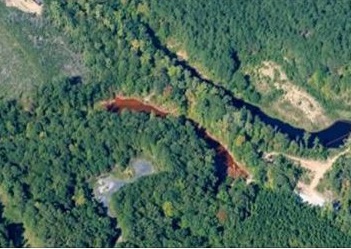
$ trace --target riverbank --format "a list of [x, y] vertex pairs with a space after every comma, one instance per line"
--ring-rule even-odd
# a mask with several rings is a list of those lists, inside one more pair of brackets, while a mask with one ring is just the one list
[[[223, 163], [227, 166], [226, 174], [233, 178], [241, 177], [247, 179], [250, 175], [247, 169], [246, 169], [238, 163], [236, 161], [232, 153], [228, 150], [227, 146], [222, 144], [216, 137], [211, 134], [204, 128], [199, 124], [193, 120], [187, 119], [195, 126], [200, 137], [204, 139], [216, 153], [216, 159], [219, 163]], [[114, 99], [107, 101], [102, 102], [102, 104], [108, 111], [115, 112], [119, 112], [125, 109], [138, 112], [153, 113], [157, 116], [164, 118], [168, 115], [171, 115], [171, 113], [150, 103], [146, 104], [142, 100], [135, 98], [131, 98], [120, 95], [117, 95]]]
[[162, 117], [166, 117], [166, 116], [171, 113], [155, 105], [145, 103], [144, 101], [137, 98], [131, 97], [126, 97], [121, 95], [117, 95], [114, 99], [104, 102], [101, 103], [106, 107], [108, 111], [120, 111], [125, 109], [134, 111], [139, 112], [153, 113], [158, 116]]
[[[202, 83], [214, 88], [228, 96], [231, 105], [239, 109], [245, 108], [250, 111], [253, 115], [258, 117], [264, 123], [273, 127], [277, 127], [277, 130], [282, 133], [287, 134], [290, 140], [294, 140], [299, 144], [307, 132], [310, 136], [307, 147], [312, 148], [317, 138], [320, 144], [327, 148], [338, 148], [344, 144], [344, 140], [351, 132], [351, 121], [337, 120], [334, 122], [326, 117], [322, 118], [323, 123], [326, 128], [319, 130], [315, 128], [309, 130], [295, 126], [278, 118], [282, 117], [276, 113], [266, 112], [268, 107], [262, 109], [262, 107], [239, 98], [235, 97], [232, 91], [209, 77], [199, 66], [192, 63], [186, 51], [174, 40], [167, 42], [163, 44], [152, 29], [148, 27], [149, 34], [156, 44], [158, 49], [162, 50], [168, 57], [176, 61], [175, 64], [190, 72], [192, 76], [199, 79]], [[304, 115], [318, 117], [320, 113], [324, 113], [319, 104], [315, 99], [306, 92], [302, 92], [293, 87], [297, 93], [293, 98], [289, 92], [289, 88], [284, 87], [290, 103], [291, 101], [297, 109], [301, 109]], [[294, 114], [285, 110], [285, 113], [290, 113], [291, 116]], [[270, 76], [273, 76], [271, 71]]]

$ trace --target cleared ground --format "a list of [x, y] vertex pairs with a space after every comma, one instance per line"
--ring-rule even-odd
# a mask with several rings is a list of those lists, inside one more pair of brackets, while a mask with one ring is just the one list
[[0, 74], [0, 94], [15, 93], [25, 92], [29, 90], [32, 84], [39, 83], [44, 80], [42, 69], [36, 60], [36, 58], [29, 53], [26, 47], [13, 36], [9, 30], [0, 23], [0, 31], [1, 35], [0, 42], [0, 61], [1, 65]]
[[83, 76], [88, 72], [83, 66], [80, 55], [75, 53], [69, 48], [65, 39], [50, 29], [45, 18], [30, 14], [21, 12], [14, 8], [9, 8], [0, 0], [0, 94], [0, 98], [16, 98], [22, 95], [25, 97], [31, 94], [33, 86], [37, 86], [49, 81], [54, 77], [61, 75], [72, 76]]
[[[331, 169], [336, 160], [350, 151], [350, 149], [347, 149], [332, 157], [325, 161], [301, 158], [285, 154], [282, 155], [298, 163], [302, 167], [309, 170], [311, 173], [311, 182], [308, 184], [301, 182], [298, 183], [297, 190], [303, 200], [310, 203], [314, 205], [323, 205], [326, 199], [321, 193], [317, 191], [317, 187], [320, 182], [323, 178], [326, 172]], [[271, 156], [275, 156], [282, 153], [273, 152], [265, 155], [266, 158], [270, 158]]]
[[22, 11], [30, 13], [34, 13], [38, 15], [41, 15], [42, 13], [43, 5], [39, 5], [32, 0], [5, 0], [5, 3], [7, 7], [14, 7], [19, 9]]
[[[122, 179], [114, 175], [113, 171], [109, 174], [101, 176], [97, 179], [94, 190], [94, 195], [97, 200], [102, 203], [105, 207], [109, 208], [109, 204], [113, 194], [125, 185], [131, 183], [135, 181], [139, 178], [145, 176], [155, 173], [155, 169], [151, 162], [145, 159], [133, 159], [130, 165], [125, 171], [126, 175], [128, 175], [131, 171], [132, 173], [130, 176], [122, 176]], [[114, 216], [109, 209], [108, 212], [109, 216]]]
[[263, 96], [274, 91], [280, 91], [278, 99], [269, 104], [269, 108], [268, 112], [277, 115], [287, 121], [300, 127], [301, 126], [310, 130], [312, 130], [326, 127], [333, 121], [326, 115], [325, 111], [318, 101], [306, 91], [292, 83], [288, 78], [286, 74], [282, 69], [281, 66], [271, 61], [264, 61], [261, 66], [256, 69], [255, 72], [249, 73], [254, 76], [256, 88]]

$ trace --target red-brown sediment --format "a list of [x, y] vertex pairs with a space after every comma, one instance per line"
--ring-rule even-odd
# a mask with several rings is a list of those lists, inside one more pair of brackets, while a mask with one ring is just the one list
[[[125, 109], [134, 111], [138, 112], [153, 113], [157, 116], [161, 117], [165, 117], [170, 113], [163, 109], [158, 107], [151, 104], [147, 104], [140, 100], [136, 98], [130, 98], [118, 95], [112, 100], [103, 103], [108, 111], [114, 111], [118, 112]], [[249, 174], [244, 168], [239, 166], [235, 161], [233, 156], [223, 144], [206, 130], [204, 130], [204, 139], [209, 141], [211, 144], [215, 145], [214, 149], [215, 149], [217, 156], [223, 158], [224, 163], [227, 167], [227, 173], [230, 177], [235, 178], [242, 177], [247, 178]], [[201, 129], [200, 125], [196, 122], [192, 121], [198, 129]]]

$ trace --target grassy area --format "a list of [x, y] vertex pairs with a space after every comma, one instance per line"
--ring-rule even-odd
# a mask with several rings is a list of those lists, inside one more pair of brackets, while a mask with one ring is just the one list
[[35, 16], [18, 10], [13, 8], [8, 8], [0, 1], [0, 60], [1, 64], [0, 75], [0, 97], [9, 98], [18, 97], [22, 95], [28, 97], [34, 86], [42, 84], [61, 74], [69, 76], [83, 76], [87, 73], [82, 64], [80, 56], [69, 49], [63, 37], [56, 34], [54, 30], [50, 30], [45, 18]]

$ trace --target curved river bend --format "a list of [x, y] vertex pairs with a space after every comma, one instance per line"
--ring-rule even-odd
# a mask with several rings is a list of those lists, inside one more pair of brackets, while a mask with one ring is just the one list
[[295, 127], [278, 119], [272, 117], [263, 112], [260, 108], [235, 97], [232, 92], [224, 87], [217, 84], [210, 80], [204, 78], [198, 70], [192, 66], [186, 61], [181, 59], [174, 53], [164, 46], [156, 35], [154, 31], [147, 23], [143, 23], [145, 26], [147, 31], [155, 46], [159, 49], [177, 65], [190, 72], [191, 75], [199, 79], [206, 84], [207, 84], [223, 93], [230, 98], [231, 105], [239, 109], [245, 108], [251, 112], [254, 116], [258, 116], [260, 120], [266, 124], [276, 128], [279, 132], [286, 134], [290, 139], [298, 142], [302, 139], [305, 133], [310, 133], [310, 138], [308, 143], [308, 147], [313, 147], [314, 140], [317, 138], [319, 140], [320, 144], [327, 148], [337, 148], [344, 145], [346, 139], [351, 132], [351, 121], [343, 120], [336, 121], [330, 126], [325, 129], [312, 133], [300, 128]]
[[[209, 133], [197, 123], [190, 119], [186, 119], [194, 125], [197, 135], [203, 139], [208, 144], [210, 148], [215, 150], [215, 160], [217, 168], [216, 169], [216, 174], [220, 179], [224, 179], [227, 174], [234, 178], [241, 177], [248, 178], [248, 172], [237, 164], [234, 159], [234, 158], [226, 148]], [[154, 106], [146, 104], [141, 101], [137, 99], [132, 98], [116, 97], [114, 100], [107, 102], [106, 107], [108, 111], [114, 112], [118, 112], [125, 109], [134, 111], [138, 112], [153, 113], [157, 116], [162, 117], [166, 117], [169, 113]]]
[[233, 96], [233, 93], [224, 87], [217, 84], [209, 80], [203, 78], [199, 72], [194, 68], [189, 65], [186, 61], [181, 61], [178, 59], [176, 59], [176, 63], [189, 71], [193, 76], [198, 78], [207, 84], [217, 89], [221, 92], [228, 96], [230, 100], [230, 104], [238, 109], [244, 108], [251, 112], [252, 116], [257, 116], [262, 122], [275, 128], [280, 132], [286, 134], [290, 140], [299, 141], [303, 138], [306, 133], [311, 134], [308, 143], [308, 147], [313, 147], [315, 139], [318, 139], [321, 145], [327, 148], [337, 148], [345, 144], [345, 139], [350, 135], [351, 131], [351, 121], [343, 120], [339, 120], [335, 122], [330, 126], [322, 130], [315, 132], [309, 132], [303, 129], [295, 127], [289, 124], [278, 119], [272, 117], [268, 115], [264, 112], [258, 107], [252, 104], [246, 102]]

